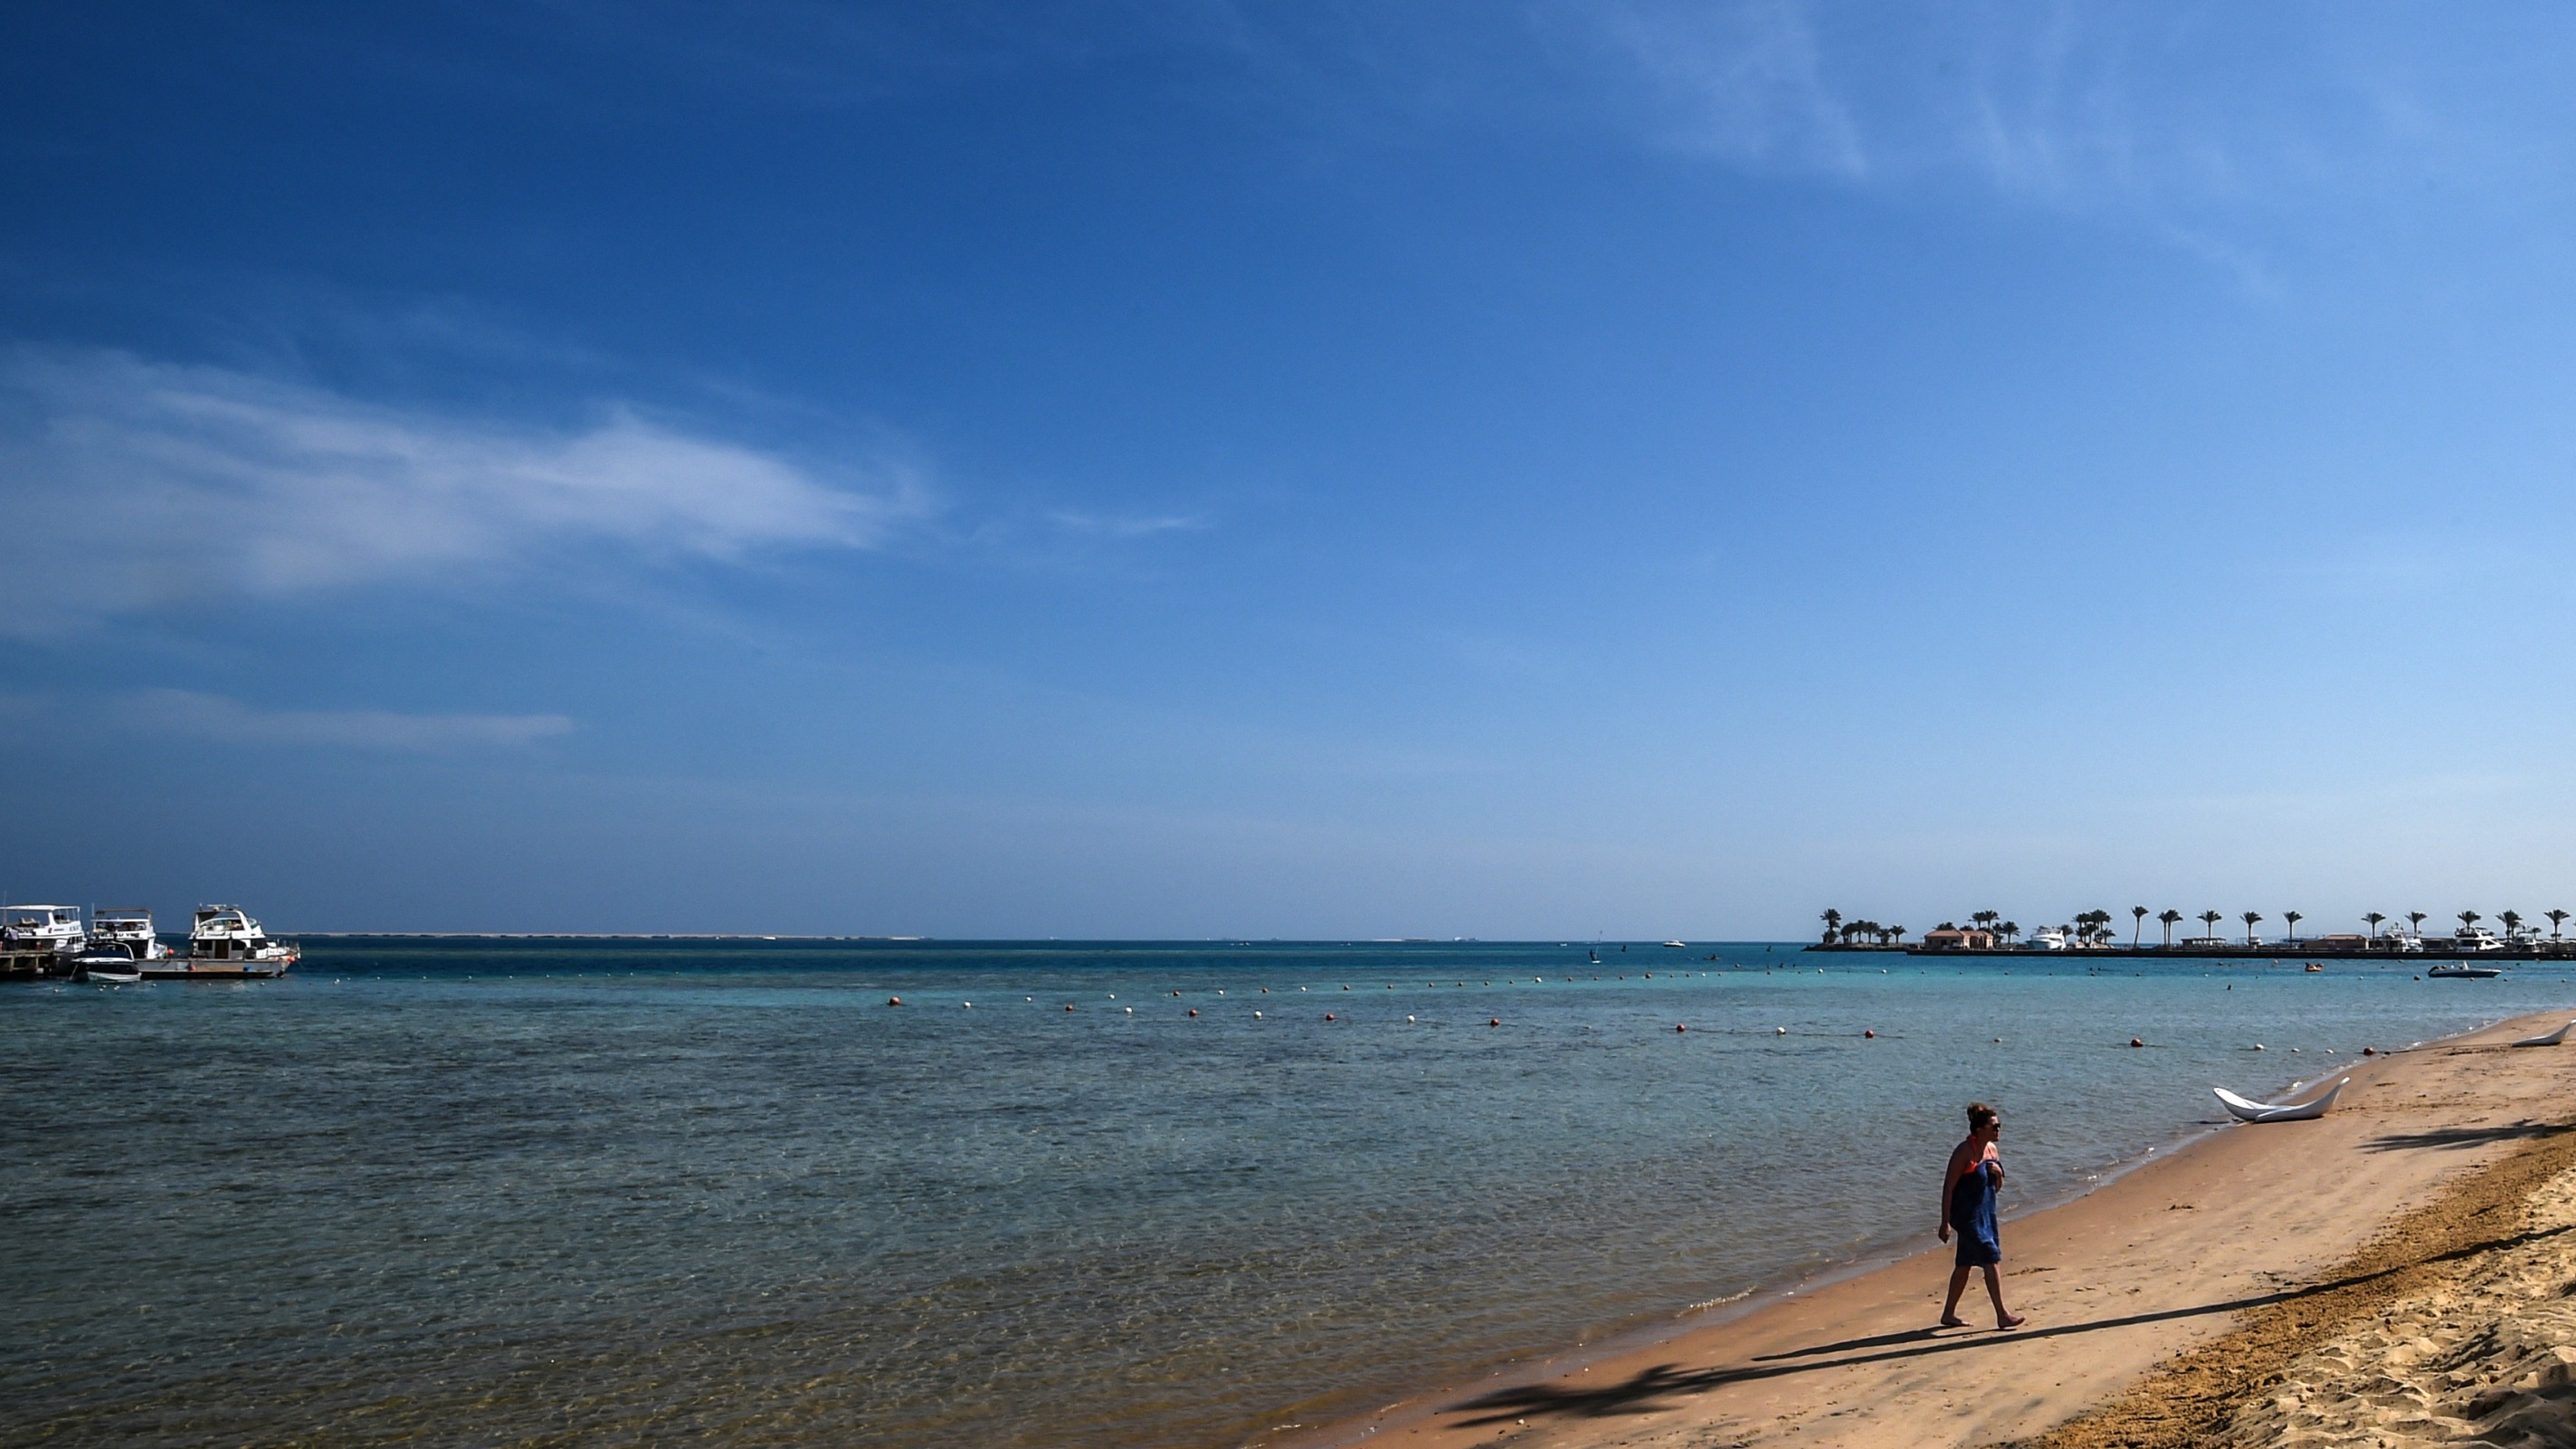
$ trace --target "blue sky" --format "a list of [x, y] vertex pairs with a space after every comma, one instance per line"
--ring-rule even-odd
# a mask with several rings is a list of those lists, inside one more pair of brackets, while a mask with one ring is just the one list
[[2576, 390], [2575, 19], [2548, 7], [2197, 6], [592, 4], [19, 6], [0, 19], [0, 459], [15, 547], [0, 586], [0, 765], [17, 808], [0, 875], [12, 899], [244, 903], [301, 929], [703, 930], [1096, 936], [1798, 935], [1825, 905], [1921, 928], [1989, 905], [2028, 923], [2099, 906], [2306, 912], [2310, 932], [2367, 911], [2576, 907], [2568, 551]]

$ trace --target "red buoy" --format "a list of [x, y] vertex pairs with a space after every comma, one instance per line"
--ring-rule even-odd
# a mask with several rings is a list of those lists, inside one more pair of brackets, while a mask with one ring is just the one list
[[1864, 1034], [1864, 1039], [1874, 1039], [1876, 1035], [1874, 1029], [1865, 1029]]
[[1335, 1014], [1331, 1013], [1326, 1013], [1324, 1018], [1328, 1023], [1337, 1020]]
[[1194, 1018], [1199, 1015], [1198, 1011], [1194, 1008], [1190, 1008], [1187, 1013], [1188, 1016]]
[[1675, 1029], [1677, 1033], [1683, 1033], [1687, 1031], [1686, 1024], [1677, 1024]]
[[896, 1007], [900, 1007], [902, 1004], [900, 997], [889, 997], [888, 1006]]
[[1499, 1027], [1500, 1023], [1499, 1018], [1493, 1018], [1489, 1020], [1489, 1027]]
[[2133, 1037], [2128, 1045], [2133, 1048], [2139, 1048], [2145, 1045], [2141, 1039]]

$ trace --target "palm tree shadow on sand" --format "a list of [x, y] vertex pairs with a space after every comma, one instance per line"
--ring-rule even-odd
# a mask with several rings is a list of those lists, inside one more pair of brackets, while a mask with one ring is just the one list
[[2013, 1344], [2255, 1309], [2365, 1284], [2417, 1266], [2462, 1259], [2494, 1250], [2515, 1248], [2575, 1231], [2576, 1227], [2557, 1227], [2496, 1238], [2380, 1270], [2296, 1288], [2204, 1304], [2036, 1329], [1944, 1336], [1934, 1328], [1839, 1341], [1759, 1356], [1740, 1366], [1687, 1369], [1675, 1364], [1657, 1364], [1616, 1383], [1580, 1388], [1535, 1383], [1504, 1389], [1453, 1405], [1443, 1412], [1475, 1414], [1461, 1423], [1476, 1428], [1523, 1417], [1602, 1418], [1653, 1413], [1679, 1407], [1678, 1400], [1732, 1385], [1820, 1371], [1944, 1354], [1979, 1351]]

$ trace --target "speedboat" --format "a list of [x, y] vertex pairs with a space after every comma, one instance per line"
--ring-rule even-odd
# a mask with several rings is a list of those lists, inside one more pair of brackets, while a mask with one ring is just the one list
[[122, 943], [94, 941], [72, 960], [79, 978], [109, 984], [130, 984], [142, 981], [141, 970], [133, 947]]
[[1686, 948], [1686, 943], [1679, 940], [1668, 940], [1662, 944], [1665, 948], [1681, 949]]
[[2424, 974], [2429, 979], [2482, 979], [2500, 977], [2503, 968], [2460, 964], [2446, 964], [2429, 967]]

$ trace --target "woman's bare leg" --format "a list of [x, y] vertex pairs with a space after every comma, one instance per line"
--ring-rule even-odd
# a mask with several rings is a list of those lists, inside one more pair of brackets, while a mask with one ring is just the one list
[[1969, 1279], [1970, 1268], [1963, 1264], [1956, 1267], [1950, 1282], [1948, 1297], [1940, 1322], [1943, 1327], [1965, 1327], [1965, 1321], [1959, 1318], [1956, 1311]]
[[[2010, 1314], [2005, 1307], [2001, 1290], [1998, 1266], [1986, 1265], [1983, 1270], [1987, 1289], [1995, 1309], [1998, 1328], [2011, 1328], [2025, 1321], [2023, 1317]], [[1961, 1269], [1954, 1279], [1953, 1308], [1959, 1294], [1954, 1290], [1963, 1284], [1965, 1270]]]

